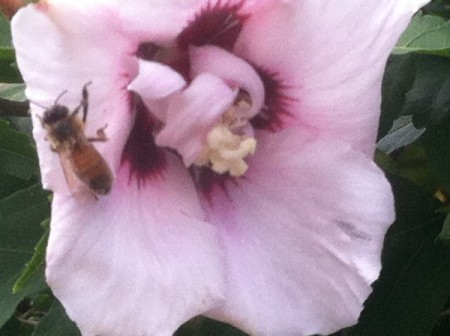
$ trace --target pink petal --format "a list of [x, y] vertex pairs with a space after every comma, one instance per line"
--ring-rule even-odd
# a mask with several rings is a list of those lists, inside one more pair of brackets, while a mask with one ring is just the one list
[[280, 1], [278, 0], [229, 0], [225, 1], [221, 0], [167, 0], [163, 1], [159, 0], [129, 0], [125, 2], [119, 0], [117, 5], [120, 9], [122, 21], [124, 20], [124, 28], [129, 34], [131, 38], [143, 41], [151, 41], [163, 44], [177, 36], [195, 16], [199, 11], [209, 5], [213, 6], [218, 3], [225, 4], [231, 6], [235, 4], [242, 4], [243, 10], [248, 13], [261, 9], [264, 5]]
[[249, 93], [252, 101], [252, 107], [249, 113], [249, 119], [259, 113], [264, 103], [264, 85], [256, 72], [250, 64], [228, 52], [216, 46], [207, 46], [205, 47], [191, 47], [190, 51], [191, 59], [191, 71], [194, 76], [205, 72], [210, 73], [220, 78], [232, 87], [242, 88]]
[[[96, 130], [107, 125], [105, 132], [109, 141], [95, 143], [96, 147], [115, 171], [120, 161], [121, 152], [133, 120], [129, 108], [127, 85], [137, 71], [137, 61], [132, 55], [135, 48], [120, 32], [115, 14], [105, 5], [98, 2], [94, 3], [60, 2], [57, 6], [47, 2], [45, 7], [32, 5], [20, 10], [14, 18], [12, 27], [17, 56], [17, 60], [27, 86], [26, 95], [30, 101], [48, 107], [54, 104], [56, 97], [67, 89], [67, 93], [62, 97], [59, 103], [66, 105], [72, 110], [79, 105], [81, 98], [81, 89], [86, 82], [93, 81], [88, 87], [89, 95], [89, 112], [87, 118], [86, 135], [95, 136]], [[34, 134], [39, 155], [43, 184], [45, 188], [64, 193], [68, 192], [58, 155], [50, 150], [49, 143], [44, 140], [46, 134], [36, 116], [42, 115], [44, 110], [35, 104], [31, 104], [34, 127]]]
[[276, 74], [288, 86], [283, 94], [294, 97], [289, 112], [296, 117], [298, 126], [331, 135], [336, 138], [347, 141], [369, 154], [373, 151], [378, 121], [381, 96], [381, 80], [386, 60], [400, 34], [405, 28], [414, 12], [422, 5], [429, 1], [421, 0], [343, 1], [310, 0], [274, 3], [271, 8], [257, 13], [247, 21], [236, 46], [236, 52], [259, 67]]
[[201, 7], [207, 4], [208, 0], [167, 0], [163, 1], [159, 0], [128, 0], [127, 2], [119, 1], [120, 12], [121, 18], [124, 22], [123, 26], [131, 38], [141, 41], [150, 41], [158, 43], [164, 43], [176, 37], [186, 25], [187, 23]]
[[47, 280], [54, 293], [63, 304], [68, 314], [77, 324], [84, 335], [106, 335], [110, 336], [141, 335], [170, 336], [183, 322], [216, 306], [222, 297], [223, 285], [223, 272], [215, 228], [203, 221], [204, 214], [195, 195], [195, 190], [187, 172], [175, 156], [170, 156], [168, 168], [163, 178], [153, 180], [140, 189], [136, 183], [128, 183], [128, 168], [124, 166], [118, 174], [118, 184], [109, 197], [100, 199], [86, 198], [79, 203], [73, 198], [55, 194], [53, 204], [51, 231], [47, 254]]
[[182, 89], [186, 84], [186, 82], [181, 75], [168, 66], [160, 63], [147, 61], [143, 60], [139, 60], [139, 75], [132, 81], [128, 87], [128, 89], [138, 92], [142, 98], [151, 100], [154, 99], [160, 99], [166, 97], [171, 94]]
[[144, 102], [161, 121], [165, 121], [166, 117], [161, 105], [154, 108], [151, 108], [158, 103], [153, 101], [165, 98], [173, 93], [182, 89], [186, 84], [186, 82], [181, 75], [168, 66], [160, 63], [147, 61], [143, 60], [139, 60], [139, 72], [137, 77], [132, 81], [127, 89], [137, 92], [143, 100]]
[[237, 180], [237, 184], [230, 183], [225, 186], [226, 192], [217, 191], [205, 204], [209, 209], [209, 220], [218, 226], [227, 257], [228, 285], [225, 305], [210, 313], [209, 316], [231, 323], [254, 335], [287, 335], [304, 336], [314, 334], [327, 334], [355, 323], [380, 269], [380, 258], [384, 234], [394, 218], [393, 199], [390, 187], [382, 172], [362, 154], [352, 150], [349, 145], [335, 140], [318, 139], [285, 131], [275, 135], [266, 136], [259, 134], [259, 153], [249, 161], [250, 168], [245, 178]]
[[199, 155], [206, 141], [206, 136], [216, 122], [217, 123], [221, 116], [233, 102], [235, 97], [235, 92], [231, 89], [220, 79], [210, 74], [205, 73], [200, 75], [193, 80], [187, 89], [182, 92], [176, 94], [170, 98], [166, 116], [163, 120], [166, 122], [164, 127], [156, 137], [157, 145], [164, 146], [177, 150], [182, 156], [186, 166], [189, 166]]

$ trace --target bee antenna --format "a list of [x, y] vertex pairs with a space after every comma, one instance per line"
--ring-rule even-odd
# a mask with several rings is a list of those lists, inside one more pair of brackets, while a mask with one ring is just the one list
[[[59, 94], [55, 100], [54, 105], [56, 105], [61, 98], [67, 93], [67, 90], [62, 91], [60, 94]], [[40, 107], [45, 109], [49, 109], [49, 107], [45, 106], [33, 101], [29, 100], [29, 102]]]
[[68, 93], [67, 92], [67, 90], [65, 90], [61, 92], [56, 99], [54, 103], [55, 106], [64, 94]]
[[28, 100], [30, 103], [42, 108], [46, 110], [49, 108], [39, 103], [29, 100]]

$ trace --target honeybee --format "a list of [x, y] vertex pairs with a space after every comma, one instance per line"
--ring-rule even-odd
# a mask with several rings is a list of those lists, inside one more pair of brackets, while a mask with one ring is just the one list
[[[73, 174], [80, 181], [97, 195], [106, 195], [110, 192], [113, 181], [113, 175], [110, 168], [104, 159], [91, 143], [95, 141], [108, 141], [104, 132], [105, 126], [97, 131], [96, 137], [87, 137], [84, 132], [88, 108], [88, 93], [87, 86], [91, 83], [89, 82], [82, 87], [82, 98], [80, 104], [72, 111], [65, 105], [58, 104], [59, 99], [67, 92], [62, 92], [57, 98], [52, 106], [46, 109], [42, 117], [39, 116], [42, 126], [47, 132], [46, 140], [50, 143], [50, 149], [58, 154], [63, 168], [66, 181], [70, 189], [74, 188], [74, 183]], [[82, 119], [77, 115], [82, 109]]]

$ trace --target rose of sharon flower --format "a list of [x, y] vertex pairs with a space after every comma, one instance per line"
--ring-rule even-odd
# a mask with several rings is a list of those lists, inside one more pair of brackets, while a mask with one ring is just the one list
[[[230, 323], [253, 335], [295, 335], [326, 334], [355, 323], [379, 271], [383, 236], [394, 218], [393, 201], [389, 183], [372, 161], [379, 113], [381, 79], [388, 54], [422, 0], [339, 1], [315, 0], [246, 0], [194, 0], [54, 1], [27, 6], [14, 17], [13, 32], [18, 62], [27, 86], [26, 93], [31, 102], [35, 137], [39, 154], [43, 185], [54, 192], [46, 274], [49, 285], [84, 335], [170, 335], [184, 322], [199, 314]], [[107, 141], [94, 144], [113, 170], [115, 178], [110, 195], [95, 198], [87, 192], [77, 194], [68, 188], [57, 153], [52, 152], [39, 118], [45, 110], [37, 105], [51, 106], [64, 89], [68, 92], [58, 101], [73, 110], [80, 102], [81, 89], [87, 82], [90, 100], [85, 133], [90, 136], [106, 124]]]

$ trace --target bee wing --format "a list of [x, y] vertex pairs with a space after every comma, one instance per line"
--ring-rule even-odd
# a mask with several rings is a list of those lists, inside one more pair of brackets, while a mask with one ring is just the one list
[[58, 152], [66, 183], [71, 194], [74, 194], [80, 192], [83, 188], [84, 190], [83, 185], [81, 181], [79, 180], [74, 171], [72, 162], [70, 156], [70, 152], [66, 151], [63, 151], [59, 153]]

